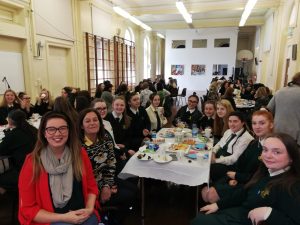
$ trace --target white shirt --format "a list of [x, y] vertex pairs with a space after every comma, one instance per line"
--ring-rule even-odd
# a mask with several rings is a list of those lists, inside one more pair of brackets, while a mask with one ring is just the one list
[[104, 127], [110, 134], [112, 138], [114, 143], [114, 147], [119, 149], [119, 148], [116, 143], [115, 140], [112, 127], [109, 121], [105, 120], [102, 120], [103, 122]]
[[[225, 156], [227, 157], [221, 156], [222, 157], [216, 159], [215, 162], [227, 165], [232, 165], [237, 161], [240, 156], [245, 150], [251, 141], [254, 139], [248, 131], [245, 131], [241, 136], [241, 133], [245, 130], [243, 129], [242, 129], [236, 133], [236, 137], [232, 139], [227, 148], [227, 152], [231, 154], [230, 156]], [[228, 130], [226, 130], [223, 136], [219, 142], [213, 147], [213, 152], [215, 153], [227, 143], [233, 133], [229, 128]]]
[[191, 114], [196, 110], [194, 109], [189, 109], [188, 106], [186, 112], [190, 112]]
[[115, 119], [118, 118], [121, 120], [123, 117], [122, 113], [120, 116], [117, 115], [115, 111], [113, 111], [112, 114]]
[[[156, 130], [157, 128], [157, 120], [156, 116], [155, 111], [157, 111], [151, 104], [147, 109], [146, 107], [146, 111], [149, 117], [151, 125], [151, 130]], [[161, 122], [161, 127], [167, 123], [167, 118], [164, 116], [160, 114], [159, 113], [159, 117]]]

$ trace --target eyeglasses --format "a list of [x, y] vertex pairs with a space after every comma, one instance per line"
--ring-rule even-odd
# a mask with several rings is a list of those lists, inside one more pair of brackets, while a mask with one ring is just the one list
[[107, 110], [107, 107], [102, 107], [104, 108], [98, 107], [95, 109], [99, 111], [103, 111]]
[[199, 102], [196, 101], [188, 100], [188, 102], [192, 103], [196, 103], [195, 104]]
[[23, 99], [31, 99], [31, 97], [23, 97]]
[[69, 127], [67, 126], [63, 126], [59, 127], [49, 127], [45, 128], [46, 132], [50, 135], [54, 135], [58, 130], [61, 134], [66, 134], [68, 131]]

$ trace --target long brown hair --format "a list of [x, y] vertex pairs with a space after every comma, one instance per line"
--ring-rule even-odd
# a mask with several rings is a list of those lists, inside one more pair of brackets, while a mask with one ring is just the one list
[[[269, 138], [276, 138], [280, 140], [284, 145], [291, 160], [290, 169], [286, 171], [284, 176], [280, 176], [277, 178], [270, 181], [267, 185], [267, 187], [269, 190], [274, 187], [278, 187], [289, 192], [290, 195], [293, 195], [293, 185], [300, 182], [300, 152], [298, 148], [298, 146], [296, 142], [292, 137], [287, 134], [281, 133], [272, 133], [267, 136], [265, 140]], [[263, 177], [268, 176], [268, 171], [266, 166], [262, 163], [261, 163], [259, 167], [251, 179], [245, 186], [246, 189], [251, 187], [255, 185], [258, 181], [262, 179]]]
[[52, 111], [47, 113], [42, 117], [38, 133], [38, 139], [34, 149], [32, 153], [33, 161], [33, 181], [35, 181], [39, 176], [43, 167], [40, 156], [42, 150], [48, 146], [48, 142], [45, 136], [45, 130], [47, 123], [50, 119], [58, 119], [56, 118], [62, 119], [67, 122], [69, 128], [69, 132], [68, 139], [66, 144], [70, 149], [72, 161], [73, 171], [75, 177], [78, 181], [81, 180], [82, 174], [82, 162], [81, 155], [80, 150], [81, 152], [81, 146], [78, 138], [76, 126], [75, 125], [66, 114], [58, 112]]
[[7, 101], [6, 100], [5, 95], [9, 92], [13, 93], [13, 94], [15, 97], [14, 103], [16, 103], [20, 105], [20, 100], [17, 95], [16, 92], [10, 89], [8, 89], [4, 92], [3, 96], [2, 103], [1, 101], [0, 107], [7, 107], [8, 105]]
[[231, 104], [228, 100], [224, 99], [222, 99], [216, 103], [216, 107], [217, 105], [221, 105], [226, 108], [226, 116], [225, 114], [224, 118], [220, 118], [216, 113], [214, 121], [214, 125], [213, 132], [214, 130], [214, 135], [222, 136], [227, 129], [229, 128], [228, 125], [228, 116], [231, 112], [235, 111], [234, 110]]

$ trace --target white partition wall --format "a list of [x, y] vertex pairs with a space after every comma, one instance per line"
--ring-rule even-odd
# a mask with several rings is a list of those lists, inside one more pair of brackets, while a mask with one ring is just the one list
[[[172, 77], [177, 79], [178, 86], [181, 88], [186, 87], [191, 91], [205, 91], [209, 85], [212, 78], [217, 76], [220, 77], [227, 72], [226, 78], [232, 75], [236, 59], [236, 55], [238, 31], [238, 27], [230, 27], [226, 28], [208, 28], [198, 29], [176, 30], [169, 30], [166, 32], [165, 55], [165, 78]], [[206, 46], [205, 41], [197, 44], [195, 40], [206, 40]], [[222, 44], [222, 40], [229, 40], [228, 44]], [[223, 68], [225, 64], [227, 65], [227, 69]], [[216, 46], [224, 46], [222, 47], [214, 47]], [[181, 75], [174, 75], [176, 74], [183, 74]], [[178, 41], [177, 43], [173, 41]]]

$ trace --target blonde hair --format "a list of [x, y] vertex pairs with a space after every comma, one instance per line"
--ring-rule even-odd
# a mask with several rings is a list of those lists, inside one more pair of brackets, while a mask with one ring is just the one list
[[265, 87], [259, 87], [256, 92], [254, 97], [257, 98], [265, 97], [268, 96], [268, 95], [267, 91]]
[[234, 111], [234, 110], [231, 104], [228, 100], [224, 99], [222, 99], [216, 103], [216, 105], [220, 105], [226, 108], [226, 115], [222, 118], [219, 117], [217, 113], [216, 114], [214, 121], [214, 135], [221, 136], [223, 135], [225, 131], [229, 128], [228, 125], [228, 118], [230, 113]]
[[13, 93], [13, 94], [15, 97], [14, 103], [20, 104], [20, 100], [17, 95], [16, 92], [10, 89], [8, 89], [4, 92], [3, 96], [2, 103], [1, 101], [0, 107], [7, 107], [8, 105], [7, 101], [6, 100], [5, 95], [9, 92]]

